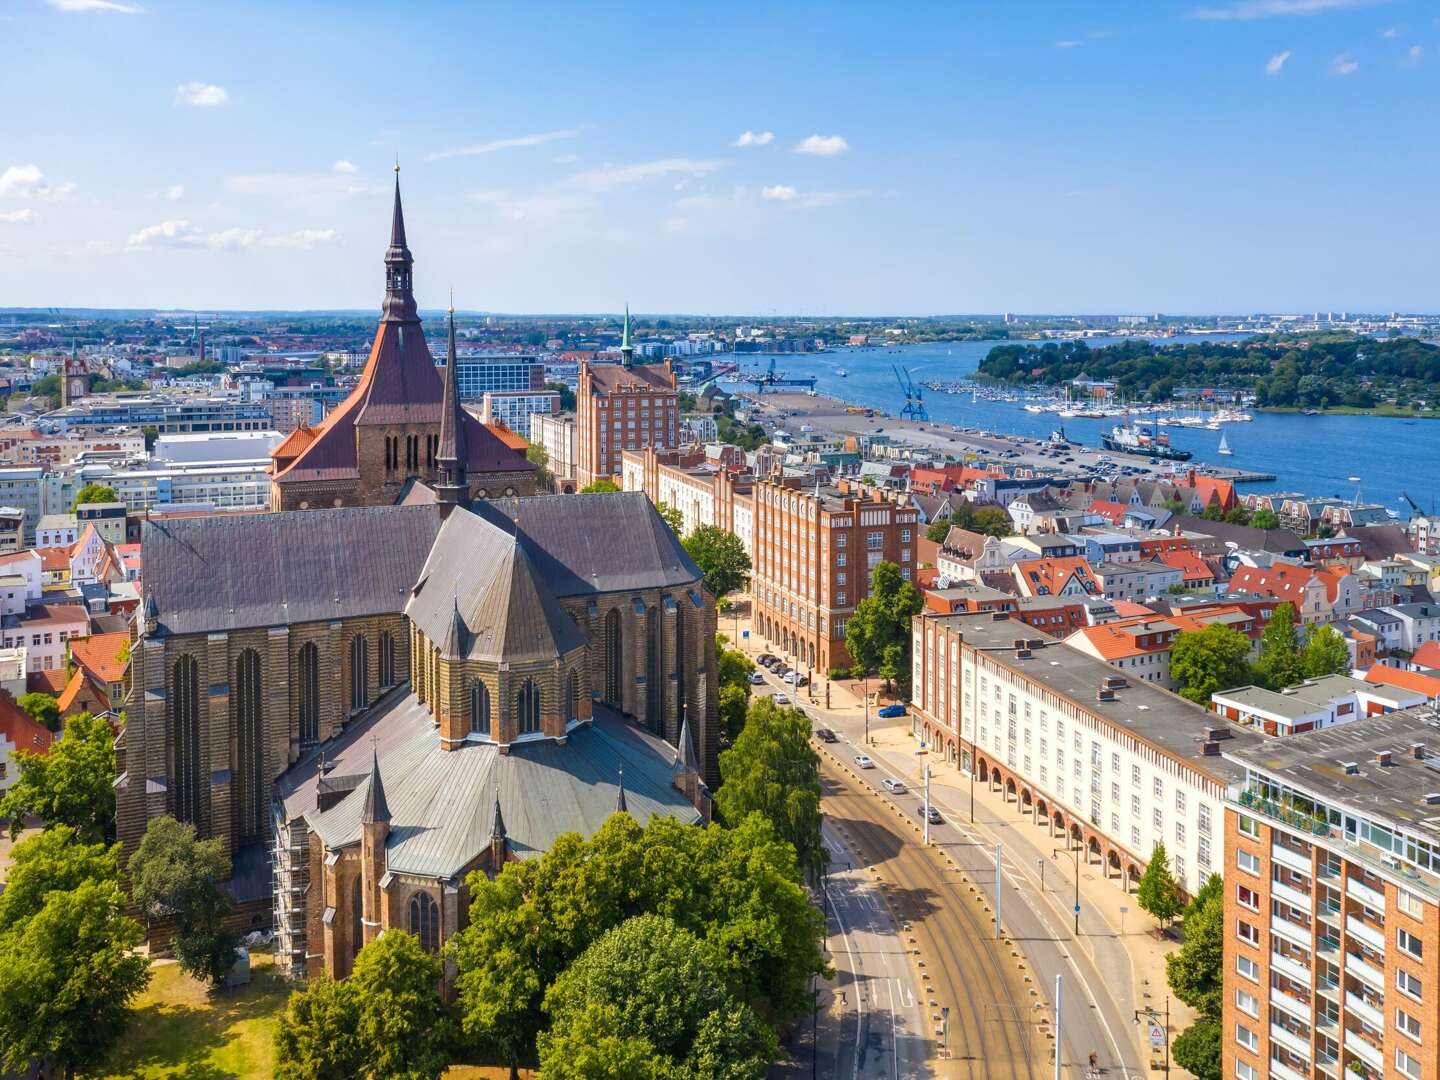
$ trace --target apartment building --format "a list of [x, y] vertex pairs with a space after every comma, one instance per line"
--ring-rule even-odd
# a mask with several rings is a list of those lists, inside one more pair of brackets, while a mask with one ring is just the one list
[[652, 447], [672, 449], [679, 445], [679, 409], [676, 379], [671, 364], [634, 364], [627, 362], [619, 364], [581, 364], [577, 390], [577, 481], [581, 487], [619, 475], [623, 451]]
[[871, 572], [880, 561], [896, 563], [905, 580], [913, 580], [919, 516], [908, 495], [848, 484], [805, 486], [798, 477], [756, 480], [753, 490], [753, 538], [751, 591], [754, 602], [752, 625], [769, 643], [811, 669], [822, 671], [851, 664], [844, 642], [845, 623], [861, 600], [869, 595]]
[[503, 425], [513, 431], [524, 435], [528, 433], [531, 415], [554, 415], [560, 411], [560, 396], [557, 391], [542, 390], [536, 391], [487, 391], [482, 395], [478, 416], [482, 423]]
[[937, 615], [922, 613], [913, 620], [913, 731], [939, 753], [1012, 799], [1020, 812], [1086, 852], [1087, 860], [1127, 888], [1139, 878], [1156, 844], [1164, 841], [1177, 879], [1189, 894], [1223, 866], [1222, 812], [1229, 787], [1240, 779], [1244, 771], [1220, 755], [1221, 746], [1257, 746], [1262, 739], [1151, 683], [1130, 678], [1101, 661], [1053, 640], [1031, 636], [1005, 614]]
[[548, 469], [555, 480], [557, 493], [573, 493], [577, 490], [576, 479], [576, 419], [572, 416], [561, 416], [533, 413], [528, 418], [528, 438], [530, 443], [544, 448], [548, 456]]
[[1211, 706], [1215, 712], [1237, 723], [1278, 736], [1292, 736], [1378, 714], [1397, 711], [1425, 703], [1426, 695], [1405, 688], [1370, 682], [1343, 675], [1330, 675], [1305, 681], [1277, 692], [1253, 685], [1224, 690], [1211, 695]]
[[621, 463], [621, 485], [624, 490], [642, 490], [657, 505], [663, 503], [679, 510], [683, 521], [682, 533], [686, 535], [702, 526], [713, 526], [735, 534], [754, 562], [753, 499], [754, 476], [734, 471], [733, 464], [712, 458], [703, 450], [659, 450], [651, 447], [635, 451], [625, 450]]
[[1225, 809], [1225, 990], [1222, 1032], [1223, 1076], [1246, 1080], [1355, 1080], [1359, 1077], [1422, 1080], [1440, 1073], [1440, 857], [1440, 716], [1430, 707], [1378, 716], [1255, 746], [1226, 747], [1224, 757], [1245, 771]]

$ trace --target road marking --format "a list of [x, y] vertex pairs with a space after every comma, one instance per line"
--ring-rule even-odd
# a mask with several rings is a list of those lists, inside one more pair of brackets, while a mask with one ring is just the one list
[[841, 927], [841, 934], [852, 965], [852, 979], [856, 1005], [856, 1034], [853, 1045], [853, 1057], [852, 1080], [859, 1075], [860, 1060], [861, 1032], [864, 1010], [863, 998], [857, 977], [859, 969], [850, 938], [850, 934], [840, 909], [840, 905], [833, 905], [836, 918]]

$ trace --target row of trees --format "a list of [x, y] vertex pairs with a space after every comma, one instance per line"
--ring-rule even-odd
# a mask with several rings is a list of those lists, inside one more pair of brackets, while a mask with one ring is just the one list
[[936, 543], [943, 543], [951, 527], [956, 527], [990, 536], [1003, 537], [1010, 535], [1015, 531], [1011, 518], [1002, 506], [988, 504], [976, 505], [964, 500], [958, 500], [951, 513], [929, 524], [926, 534], [928, 539]]
[[845, 627], [845, 645], [853, 663], [850, 672], [831, 671], [832, 677], [847, 673], [857, 678], [877, 673], [888, 684], [898, 687], [902, 695], [908, 696], [911, 679], [911, 619], [923, 608], [923, 598], [914, 583], [904, 579], [898, 565], [882, 560], [872, 569], [870, 593], [857, 604]]
[[1331, 626], [1314, 624], [1298, 630], [1292, 605], [1284, 602], [1276, 607], [1262, 634], [1257, 659], [1251, 663], [1251, 640], [1247, 635], [1217, 623], [1200, 630], [1180, 633], [1171, 647], [1170, 672], [1181, 696], [1205, 706], [1216, 691], [1252, 684], [1279, 690], [1306, 679], [1347, 672], [1351, 665], [1346, 640]]

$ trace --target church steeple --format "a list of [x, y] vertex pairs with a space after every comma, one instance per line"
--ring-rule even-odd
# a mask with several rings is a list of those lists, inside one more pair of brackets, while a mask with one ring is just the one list
[[418, 314], [413, 294], [413, 259], [406, 243], [405, 228], [399, 182], [399, 165], [397, 160], [390, 243], [385, 255], [386, 275], [386, 293], [382, 311], [382, 320], [394, 322], [418, 322]]
[[622, 366], [629, 367], [633, 362], [633, 347], [630, 340], [630, 315], [627, 301], [625, 310], [622, 334], [622, 341], [620, 349]]
[[444, 374], [441, 413], [441, 426], [436, 459], [442, 475], [435, 487], [437, 501], [444, 506], [463, 505], [469, 492], [466, 471], [468, 452], [465, 420], [458, 389], [457, 357], [453, 300], [453, 294], [448, 316], [447, 360]]

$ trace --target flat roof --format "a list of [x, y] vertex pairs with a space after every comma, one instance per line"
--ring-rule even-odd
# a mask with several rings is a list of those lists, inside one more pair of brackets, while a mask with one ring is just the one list
[[1186, 762], [1222, 783], [1243, 780], [1244, 770], [1221, 755], [1203, 753], [1205, 729], [1224, 729], [1231, 734], [1220, 742], [1221, 751], [1255, 745], [1267, 739], [1148, 681], [1129, 679], [1127, 686], [1116, 690], [1113, 701], [1096, 701], [1096, 693], [1106, 679], [1124, 675], [1113, 666], [1052, 639], [1038, 639], [1040, 644], [1028, 659], [1015, 659], [1014, 638], [1029, 637], [1030, 628], [1018, 620], [996, 617], [996, 613], [922, 615], [961, 633], [966, 644], [995, 654], [997, 660], [1095, 715]]
[[[1350, 808], [1360, 814], [1386, 819], [1404, 827], [1426, 831], [1440, 841], [1440, 805], [1427, 802], [1431, 793], [1440, 793], [1440, 711], [1428, 705], [1360, 719], [1349, 723], [1249, 745], [1238, 744], [1221, 748], [1225, 759], [1288, 784], [1327, 802]], [[1375, 755], [1389, 751], [1390, 765], [1379, 765]], [[1355, 762], [1356, 772], [1347, 774], [1344, 763]], [[1419, 743], [1423, 757], [1416, 757], [1411, 749]]]

